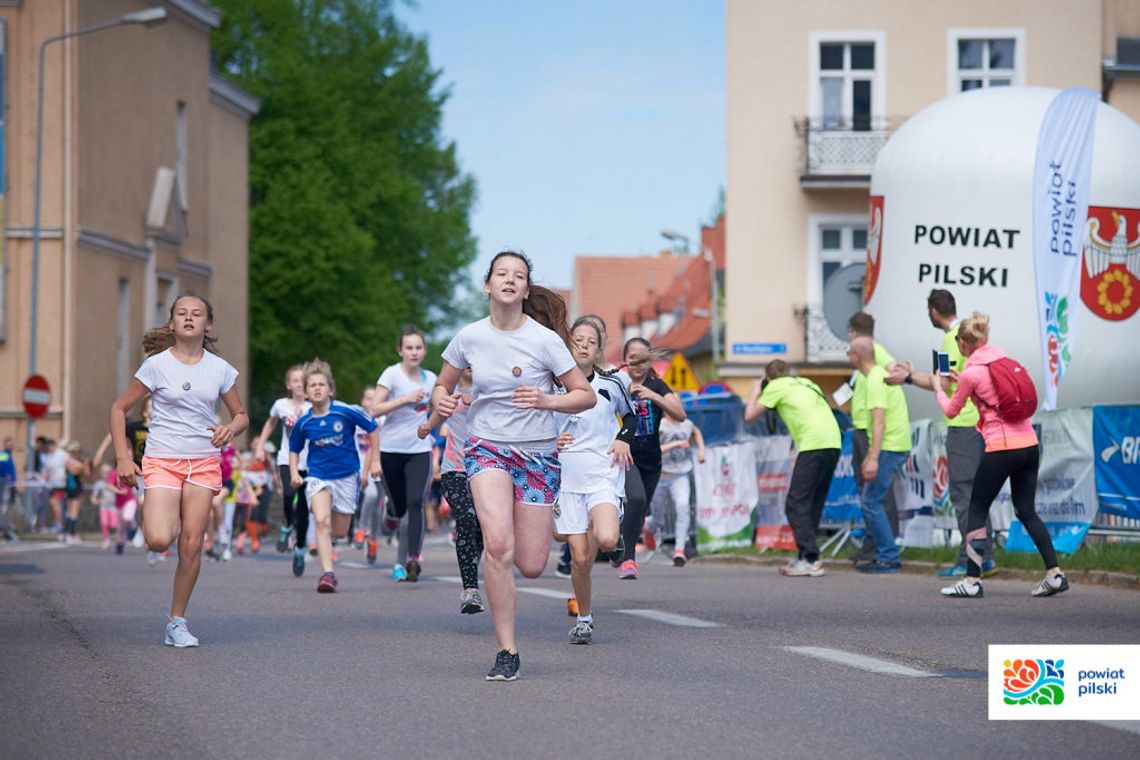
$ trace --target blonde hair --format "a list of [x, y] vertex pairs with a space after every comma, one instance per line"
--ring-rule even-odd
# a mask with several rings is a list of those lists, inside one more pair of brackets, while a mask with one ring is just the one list
[[310, 377], [318, 374], [324, 376], [328, 383], [330, 388], [330, 392], [335, 395], [335, 382], [330, 365], [318, 357], [306, 363], [303, 367], [303, 383], [306, 389]]
[[971, 316], [963, 320], [959, 325], [957, 335], [962, 341], [971, 345], [976, 345], [988, 342], [990, 315], [975, 311]]

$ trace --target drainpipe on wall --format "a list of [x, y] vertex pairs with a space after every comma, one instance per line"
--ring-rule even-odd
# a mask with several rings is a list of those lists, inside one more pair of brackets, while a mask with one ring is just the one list
[[[62, 438], [70, 441], [72, 437], [72, 423], [74, 330], [72, 322], [73, 308], [73, 276], [74, 234], [72, 192], [72, 147], [73, 141], [72, 118], [72, 101], [73, 93], [72, 62], [74, 39], [65, 39], [64, 44], [64, 130], [63, 160], [64, 180], [62, 239], [63, 249], [63, 317], [62, 406]], [[72, 0], [64, 0], [64, 32], [72, 31]]]

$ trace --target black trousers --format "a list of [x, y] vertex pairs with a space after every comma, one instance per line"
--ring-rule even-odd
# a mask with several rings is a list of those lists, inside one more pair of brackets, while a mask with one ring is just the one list
[[986, 527], [991, 507], [1006, 480], [1010, 482], [1011, 499], [1018, 519], [1034, 542], [1048, 570], [1058, 565], [1054, 547], [1047, 529], [1035, 510], [1035, 498], [1040, 455], [1040, 449], [1037, 445], [1026, 448], [984, 453], [975, 477], [967, 522], [967, 574], [978, 579], [981, 574], [982, 555], [987, 537]]
[[650, 467], [639, 465], [635, 457], [634, 465], [626, 471], [625, 490], [626, 499], [621, 529], [624, 545], [623, 561], [635, 559], [636, 545], [641, 535], [645, 519], [661, 475], [661, 467], [660, 463]]
[[814, 563], [819, 557], [816, 538], [829, 487], [840, 455], [839, 448], [798, 452], [791, 479], [786, 504], [786, 516], [795, 538], [800, 558]]
[[[306, 540], [309, 523], [309, 512], [304, 485], [299, 489], [293, 489], [290, 478], [290, 469], [288, 465], [278, 465], [278, 469], [282, 487], [283, 509], [286, 523], [294, 528], [295, 546], [302, 549], [306, 548]], [[304, 479], [307, 471], [298, 471]]]
[[418, 557], [421, 552], [424, 535], [424, 498], [431, 471], [431, 452], [399, 453], [381, 451], [381, 464], [384, 476], [383, 480], [388, 492], [388, 512], [398, 519], [408, 516], [408, 551], [410, 556]]

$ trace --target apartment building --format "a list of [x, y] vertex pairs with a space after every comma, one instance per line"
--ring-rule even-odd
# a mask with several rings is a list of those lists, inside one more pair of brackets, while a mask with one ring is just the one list
[[1106, 101], [1140, 122], [1140, 3], [1123, 0], [960, 0], [950, 3], [903, 0], [803, 0], [794, 2], [727, 0], [727, 207], [725, 306], [726, 338], [722, 371], [742, 392], [771, 358], [783, 358], [830, 389], [850, 373], [844, 362], [846, 317], [860, 308], [867, 237], [870, 176], [877, 153], [902, 121], [937, 100], [975, 88], [1033, 85], [1058, 87], [1083, 86], [1102, 92]]
[[54, 438], [80, 441], [90, 452], [106, 434], [109, 404], [128, 383], [143, 357], [139, 341], [144, 330], [165, 321], [174, 297], [182, 290], [198, 291], [212, 301], [223, 356], [242, 372], [239, 389], [244, 395], [247, 372], [248, 194], [248, 123], [259, 102], [211, 72], [210, 34], [221, 22], [221, 12], [204, 0], [0, 0], [0, 88], [3, 92], [3, 171], [7, 190], [2, 228], [4, 277], [0, 282], [0, 437], [11, 436], [21, 445], [27, 431], [20, 390], [29, 375], [38, 66], [41, 44], [51, 36], [69, 34], [155, 6], [166, 9], [166, 22], [151, 28], [131, 24], [54, 42], [44, 48], [42, 198], [35, 370], [51, 385], [51, 405], [35, 432]]

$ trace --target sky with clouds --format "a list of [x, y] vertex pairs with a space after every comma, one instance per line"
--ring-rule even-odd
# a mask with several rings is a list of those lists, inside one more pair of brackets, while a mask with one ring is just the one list
[[474, 267], [480, 275], [496, 250], [521, 247], [534, 260], [537, 281], [564, 288], [571, 284], [573, 257], [578, 254], [652, 255], [668, 244], [659, 233], [669, 227], [697, 240], [699, 225], [709, 218], [725, 176], [724, 77], [724, 7], [718, 0], [419, 0], [417, 4], [397, 5], [397, 15], [411, 32], [427, 38], [432, 61], [451, 95], [444, 112], [443, 135], [457, 143], [462, 168], [477, 178], [479, 198], [471, 220], [480, 251]]

